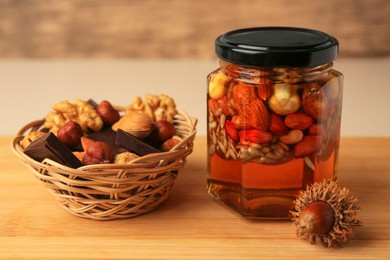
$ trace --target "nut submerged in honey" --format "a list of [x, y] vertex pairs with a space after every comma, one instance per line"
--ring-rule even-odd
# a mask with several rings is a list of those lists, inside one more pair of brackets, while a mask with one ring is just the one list
[[[216, 53], [220, 61], [220, 68], [208, 75], [208, 93], [207, 97], [208, 119], [208, 191], [211, 196], [244, 216], [271, 218], [288, 218], [294, 201], [301, 191], [314, 182], [326, 179], [335, 179], [340, 131], [342, 95], [342, 74], [332, 69], [332, 62], [337, 55], [338, 42], [334, 38], [321, 32], [306, 29], [277, 27], [261, 27], [233, 31], [222, 35], [216, 39]], [[322, 57], [317, 55], [318, 50], [322, 52]], [[329, 44], [324, 48], [324, 41]]]

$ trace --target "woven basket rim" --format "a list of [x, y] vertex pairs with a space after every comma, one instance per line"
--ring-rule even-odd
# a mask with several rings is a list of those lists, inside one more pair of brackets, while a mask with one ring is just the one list
[[27, 124], [20, 129], [16, 137], [12, 140], [11, 149], [22, 162], [30, 168], [41, 185], [48, 189], [50, 193], [54, 195], [60, 207], [79, 217], [97, 220], [110, 220], [134, 217], [151, 211], [167, 199], [173, 186], [179, 171], [184, 166], [187, 156], [192, 153], [196, 130], [197, 119], [189, 116], [183, 111], [179, 110], [174, 120], [177, 135], [183, 139], [169, 151], [150, 154], [137, 158], [126, 164], [99, 164], [84, 166], [75, 169], [46, 158], [41, 162], [36, 161], [25, 154], [20, 142], [25, 133], [40, 130], [45, 120], [36, 120]]
[[[186, 149], [186, 145], [194, 140], [197, 132], [196, 127], [198, 119], [190, 116], [185, 112], [179, 109], [178, 112], [174, 119], [174, 121], [180, 120], [180, 117], [184, 119], [187, 126], [189, 126], [189, 131], [188, 135], [182, 138], [182, 140], [169, 151], [156, 153], [151, 153], [137, 158], [125, 164], [116, 164], [112, 163], [108, 164], [98, 164], [82, 166], [78, 168], [72, 168], [47, 158], [40, 162], [33, 159], [24, 153], [22, 148], [20, 142], [26, 132], [30, 131], [35, 128], [39, 129], [44, 122], [44, 119], [36, 120], [30, 122], [23, 126], [17, 133], [17, 134], [13, 139], [11, 143], [11, 149], [16, 156], [24, 162], [34, 165], [36, 167], [48, 169], [54, 167], [63, 171], [80, 174], [89, 174], [87, 173], [97, 174], [102, 171], [111, 171], [126, 170], [143, 166], [150, 160], [159, 160], [165, 158], [187, 156], [193, 151]], [[121, 109], [121, 106], [115, 106], [113, 107]]]

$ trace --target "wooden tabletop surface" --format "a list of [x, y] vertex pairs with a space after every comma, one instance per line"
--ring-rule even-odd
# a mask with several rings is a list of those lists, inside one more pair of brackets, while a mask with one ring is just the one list
[[53, 196], [39, 184], [33, 175], [17, 158], [10, 150], [11, 136], [2, 136], [0, 140], [0, 259], [127, 259], [131, 258], [200, 259], [275, 259], [279, 258], [298, 259], [390, 259], [390, 138], [342, 138], [339, 165], [339, 181], [359, 198], [359, 205], [362, 209], [358, 215], [364, 226], [357, 229], [356, 239], [340, 249], [329, 249], [309, 244], [295, 236], [295, 228], [289, 220], [279, 221], [246, 219], [229, 210], [213, 200], [206, 192], [206, 137], [196, 137], [194, 153], [189, 156], [185, 168], [181, 170], [169, 199], [153, 212], [130, 219], [103, 222], [79, 218], [65, 211], [57, 205]]

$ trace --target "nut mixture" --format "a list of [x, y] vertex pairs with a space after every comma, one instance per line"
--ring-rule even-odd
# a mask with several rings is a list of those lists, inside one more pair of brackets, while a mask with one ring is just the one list
[[208, 134], [209, 156], [216, 154], [222, 158], [232, 160], [241, 159], [244, 163], [251, 162], [265, 164], [279, 164], [295, 158], [303, 158], [307, 166], [314, 171], [314, 157], [326, 159], [332, 152], [337, 144], [340, 127], [341, 105], [341, 85], [337, 76], [329, 72], [330, 67], [322, 67], [307, 69], [294, 69], [276, 68], [262, 71], [253, 69], [244, 69], [228, 65], [210, 74], [208, 78]]
[[[125, 111], [118, 111], [110, 102], [103, 100], [98, 104], [93, 101], [76, 100], [72, 102], [66, 100], [55, 103], [52, 107], [53, 111], [49, 112], [45, 118], [42, 129], [28, 134], [21, 140], [21, 145], [25, 152], [33, 142], [41, 142], [40, 137], [47, 137], [46, 132], [51, 132], [65, 148], [72, 155], [84, 165], [113, 163], [120, 164], [128, 163], [137, 158], [146, 151], [144, 147], [149, 147], [149, 152], [167, 152], [174, 148], [182, 139], [177, 135], [173, 120], [177, 113], [176, 106], [174, 99], [164, 94], [158, 95], [147, 94], [144, 101], [139, 96], [129, 105]], [[131, 142], [124, 146], [116, 143], [116, 135], [119, 130], [124, 131], [133, 138], [120, 139], [124, 142]], [[67, 151], [59, 150], [55, 153], [64, 155]], [[56, 146], [49, 149], [60, 149]], [[40, 154], [44, 151], [35, 151]]]

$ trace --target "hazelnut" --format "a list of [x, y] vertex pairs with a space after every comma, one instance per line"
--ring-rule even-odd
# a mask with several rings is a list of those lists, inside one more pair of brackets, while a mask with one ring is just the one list
[[302, 107], [305, 113], [307, 114], [311, 117], [316, 120], [320, 120], [325, 119], [328, 117], [329, 113], [329, 106], [328, 101], [326, 95], [324, 95], [324, 91], [321, 86], [322, 85], [316, 84], [312, 84], [304, 88], [304, 90], [302, 96]]
[[97, 141], [89, 144], [82, 159], [83, 164], [88, 165], [95, 164], [99, 164], [110, 163], [112, 158], [112, 151], [110, 147], [107, 143]]
[[171, 138], [175, 135], [176, 131], [176, 130], [173, 124], [165, 120], [160, 120], [155, 122], [155, 130], [153, 133], [153, 140], [158, 143], [160, 144]]
[[180, 140], [176, 138], [171, 138], [167, 140], [162, 144], [162, 145], [160, 149], [165, 152], [165, 151], [169, 151], [175, 146], [179, 143], [180, 143]]
[[98, 105], [97, 110], [97, 111], [103, 120], [104, 123], [109, 126], [113, 125], [116, 121], [117, 122], [120, 118], [119, 112], [111, 105], [111, 103], [105, 100], [104, 100]]
[[74, 149], [81, 144], [81, 138], [83, 135], [83, 130], [81, 126], [76, 122], [72, 121], [69, 121], [59, 128], [57, 134], [58, 139], [63, 143], [70, 149]]
[[332, 206], [325, 202], [321, 201], [317, 201], [307, 205], [302, 211], [299, 218], [299, 227], [309, 233], [319, 235], [323, 235], [329, 233], [333, 229], [335, 222], [336, 217]]

